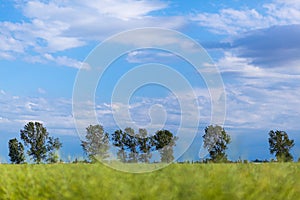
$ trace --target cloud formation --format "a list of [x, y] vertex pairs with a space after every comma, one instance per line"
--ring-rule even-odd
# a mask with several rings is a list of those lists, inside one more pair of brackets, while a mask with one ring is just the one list
[[226, 35], [234, 35], [245, 32], [251, 30], [265, 28], [277, 25], [281, 25], [298, 24], [300, 20], [300, 2], [291, 0], [286, 1], [282, 0], [275, 0], [270, 3], [264, 3], [261, 8], [250, 8], [246, 7], [237, 9], [231, 8], [221, 8], [218, 12], [214, 13], [202, 12], [195, 15], [190, 19], [195, 22], [199, 25], [207, 28], [214, 33]]
[[288, 70], [294, 67], [299, 67], [300, 63], [300, 37], [299, 39], [300, 31], [300, 25], [286, 25], [282, 26], [274, 26], [269, 28], [256, 30], [252, 31], [242, 34], [233, 41], [232, 48], [235, 49], [238, 56], [250, 59], [252, 64], [268, 67], [284, 67]]
[[[56, 56], [55, 53], [84, 46], [93, 41], [100, 41], [111, 35], [128, 29], [152, 26], [168, 28], [176, 28], [181, 26], [184, 22], [182, 17], [178, 16], [169, 16], [163, 17], [150, 15], [152, 12], [166, 8], [169, 4], [159, 1], [136, 1], [132, 0], [122, 1], [118, 0], [108, 1], [99, 0], [91, 2], [79, 1], [58, 1], [54, 0], [46, 1], [41, 1], [32, 0], [28, 1], [18, 1], [16, 8], [20, 9], [26, 19], [18, 22], [0, 21], [0, 59], [12, 60], [21, 57], [29, 57], [36, 62], [50, 62], [44, 55]], [[67, 66], [78, 68], [79, 61], [73, 61], [73, 58], [68, 58], [58, 57], [58, 65], [65, 65], [64, 59], [72, 62]], [[26, 62], [31, 59], [25, 59]]]
[[[47, 99], [40, 97], [30, 97], [14, 96], [7, 93], [2, 90], [0, 94], [0, 103], [1, 107], [0, 122], [0, 130], [2, 134], [8, 131], [18, 133], [21, 128], [30, 121], [38, 121], [44, 123], [51, 133], [51, 130], [55, 130], [55, 134], [60, 134], [75, 135], [76, 133], [74, 127], [73, 118], [71, 112], [71, 101], [66, 99], [61, 98], [55, 99]], [[40, 88], [37, 89], [41, 92], [46, 92]]]

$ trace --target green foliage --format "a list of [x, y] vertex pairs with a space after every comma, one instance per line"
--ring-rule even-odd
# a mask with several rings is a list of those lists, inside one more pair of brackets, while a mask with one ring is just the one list
[[49, 134], [46, 129], [41, 123], [37, 122], [30, 122], [24, 126], [24, 130], [20, 131], [21, 138], [24, 142], [25, 146], [29, 147], [29, 150], [27, 151], [28, 155], [32, 157], [35, 162], [38, 163], [42, 162], [46, 157], [47, 153], [47, 149], [46, 145], [48, 136]]
[[227, 156], [225, 150], [227, 149], [227, 145], [231, 142], [231, 138], [230, 137], [222, 127], [218, 125], [212, 126], [214, 125], [211, 125], [205, 128], [205, 134], [203, 135], [204, 143], [204, 147], [207, 148], [210, 155], [212, 161], [215, 162], [226, 162], [227, 160]]
[[29, 147], [27, 154], [32, 157], [33, 161], [37, 163], [41, 163], [42, 161], [46, 160], [50, 162], [56, 162], [58, 159], [54, 152], [53, 151], [57, 152], [60, 148], [63, 145], [60, 143], [58, 138], [49, 137], [49, 133], [48, 133], [46, 128], [41, 123], [37, 122], [29, 122], [29, 123], [25, 125], [23, 130], [20, 130], [20, 135], [22, 140], [23, 140], [26, 147]]
[[90, 126], [86, 128], [86, 134], [85, 138], [86, 140], [81, 141], [81, 147], [82, 145], [84, 151], [86, 152], [90, 159], [94, 162], [98, 160], [104, 160], [108, 157], [109, 143], [109, 134], [104, 132], [103, 126], [99, 125], [90, 125]]
[[294, 145], [294, 140], [290, 140], [286, 132], [284, 131], [280, 131], [276, 130], [275, 133], [272, 129], [269, 133], [269, 149], [271, 154], [275, 154], [277, 161], [282, 162], [286, 162], [293, 161], [293, 156], [291, 155], [290, 150]]
[[138, 199], [152, 200], [179, 199], [247, 199], [263, 200], [268, 199], [281, 199], [298, 200], [300, 195], [300, 163], [279, 163], [245, 164], [172, 164], [165, 168], [151, 173], [135, 174], [120, 172], [99, 164], [89, 164], [77, 163], [75, 164], [33, 165], [0, 165], [1, 178], [0, 181], [0, 199], [36, 199], [43, 200], [50, 199], [55, 200], [68, 199], [77, 200], [87, 199], [91, 200]]
[[147, 143], [145, 143], [146, 139], [140, 137], [146, 136], [144, 135], [147, 134], [146, 130], [142, 129], [140, 129], [138, 134], [135, 134], [134, 130], [132, 128], [128, 127], [124, 129], [124, 132], [121, 130], [116, 130], [112, 136], [112, 140], [113, 145], [119, 148], [119, 150], [117, 154], [118, 158], [121, 162], [137, 163], [139, 161], [143, 162], [144, 161], [148, 161], [148, 157], [144, 155], [148, 153], [150, 152], [147, 152]]
[[135, 133], [133, 129], [129, 127], [126, 127], [124, 131], [126, 136], [125, 141], [125, 147], [126, 145], [129, 151], [128, 160], [129, 163], [137, 163], [138, 161], [138, 137]]
[[126, 140], [127, 134], [121, 130], [116, 130], [112, 135], [112, 141], [113, 145], [119, 148], [119, 151], [117, 152], [117, 156], [120, 161], [124, 163], [125, 162], [127, 161], [126, 146]]
[[14, 139], [10, 139], [8, 143], [9, 147], [9, 154], [10, 160], [12, 163], [19, 164], [24, 163], [25, 159], [24, 151], [24, 147], [15, 137]]
[[58, 152], [61, 147], [62, 147], [62, 143], [60, 142], [58, 138], [49, 137], [47, 147], [48, 154], [47, 158], [47, 162], [50, 163], [55, 163], [59, 162], [59, 156]]
[[161, 162], [170, 162], [174, 160], [173, 152], [173, 148], [177, 139], [171, 132], [167, 130], [163, 130], [157, 131], [154, 136], [148, 136], [147, 129], [139, 129], [139, 133], [137, 135], [132, 128], [128, 127], [124, 131], [120, 130], [116, 130], [112, 135], [112, 144], [120, 149], [117, 154], [118, 158], [121, 162], [137, 163], [138, 162], [149, 163], [152, 156], [151, 151], [154, 150], [159, 150], [161, 155]]
[[51, 151], [53, 152], [49, 152], [46, 160], [48, 163], [56, 163], [60, 162], [59, 155], [58, 151]]
[[140, 153], [139, 157], [139, 161], [145, 163], [149, 163], [152, 156], [151, 151], [151, 150], [154, 145], [153, 146], [153, 141], [152, 137], [149, 137], [146, 129], [139, 129], [138, 140], [138, 144]]
[[175, 142], [177, 139], [170, 131], [166, 130], [158, 130], [154, 136], [154, 143], [157, 151], [158, 150], [159, 150], [161, 157], [161, 162], [168, 163], [172, 162], [174, 160], [173, 151], [173, 147], [175, 146]]

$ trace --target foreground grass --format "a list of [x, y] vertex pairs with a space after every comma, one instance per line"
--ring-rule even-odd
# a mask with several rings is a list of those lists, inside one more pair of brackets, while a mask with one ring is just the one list
[[300, 164], [294, 163], [267, 163], [257, 165], [251, 164], [173, 164], [165, 168], [151, 173], [137, 174], [133, 174], [116, 171], [100, 164], [66, 164], [44, 165], [0, 165], [0, 199], [150, 199], [236, 199], [299, 199], [300, 195]]

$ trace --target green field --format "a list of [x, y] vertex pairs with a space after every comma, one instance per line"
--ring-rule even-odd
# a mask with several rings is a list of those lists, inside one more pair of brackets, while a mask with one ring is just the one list
[[266, 163], [264, 164], [173, 164], [165, 168], [150, 173], [136, 174], [120, 172], [99, 164], [79, 164], [17, 165], [0, 165], [1, 180], [0, 181], [0, 199], [150, 199], [242, 199], [300, 199], [300, 164], [296, 163]]

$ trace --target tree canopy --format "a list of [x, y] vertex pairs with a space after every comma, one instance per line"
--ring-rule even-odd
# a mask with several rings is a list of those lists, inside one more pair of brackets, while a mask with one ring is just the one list
[[211, 125], [205, 128], [205, 134], [202, 136], [204, 140], [204, 146], [208, 151], [212, 161], [215, 162], [226, 162], [227, 160], [226, 149], [228, 148], [227, 145], [231, 142], [231, 138], [230, 137], [226, 132], [224, 128], [218, 125], [212, 126], [214, 125]]
[[19, 164], [24, 163], [25, 159], [24, 151], [24, 147], [21, 142], [19, 142], [15, 137], [14, 139], [10, 139], [8, 143], [9, 147], [9, 154], [10, 160], [12, 163]]
[[173, 135], [174, 134], [167, 130], [158, 130], [154, 136], [154, 143], [157, 151], [158, 150], [159, 150], [161, 157], [161, 162], [169, 163], [173, 161], [174, 160], [173, 149], [174, 146], [177, 139], [177, 137]]
[[120, 161], [125, 162], [140, 162], [149, 163], [152, 156], [152, 151], [158, 150], [160, 153], [162, 162], [170, 162], [174, 160], [173, 152], [173, 148], [175, 145], [176, 138], [170, 131], [166, 130], [160, 130], [155, 133], [155, 135], [151, 136], [148, 133], [146, 129], [139, 129], [139, 132], [136, 134], [132, 128], [128, 127], [123, 131], [121, 130], [116, 130], [112, 135], [112, 144], [118, 148], [117, 156]]
[[25, 146], [29, 148], [27, 152], [28, 155], [32, 158], [34, 162], [39, 163], [43, 161], [46, 161], [48, 156], [50, 156], [49, 160], [52, 161], [54, 160], [50, 157], [53, 157], [53, 150], [54, 150], [58, 151], [62, 145], [59, 141], [59, 140], [60, 139], [56, 138], [49, 137], [49, 134], [43, 124], [39, 122], [30, 122], [25, 125], [23, 130], [20, 130], [20, 134], [21, 138], [24, 142]]
[[99, 125], [91, 125], [86, 128], [86, 133], [85, 138], [86, 139], [81, 141], [81, 145], [86, 153], [90, 159], [94, 162], [99, 159], [99, 160], [103, 160], [107, 158], [108, 157], [109, 143], [109, 134], [104, 132], [103, 126]]
[[275, 154], [277, 161], [284, 162], [292, 161], [293, 160], [293, 156], [291, 155], [290, 150], [294, 145], [294, 140], [289, 139], [288, 135], [285, 131], [281, 131], [277, 130], [275, 131], [271, 130], [269, 133], [269, 149], [271, 154]]

